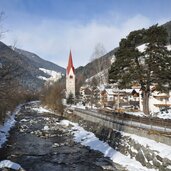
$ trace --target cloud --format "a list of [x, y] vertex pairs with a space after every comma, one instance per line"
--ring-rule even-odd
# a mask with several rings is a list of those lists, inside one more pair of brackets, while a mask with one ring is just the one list
[[[89, 62], [95, 46], [99, 42], [103, 44], [106, 50], [109, 51], [118, 46], [119, 40], [129, 34], [129, 32], [138, 29], [149, 26], [153, 23], [146, 17], [141, 15], [137, 15], [133, 17], [126, 20], [122, 21], [118, 24], [114, 23], [115, 18], [112, 15], [104, 17], [102, 20], [91, 20], [90, 22], [84, 23], [80, 21], [55, 20], [49, 19], [31, 20], [27, 20], [27, 25], [23, 22], [11, 26], [12, 28], [4, 40], [5, 43], [12, 44], [16, 39], [18, 43], [18, 47], [29, 51], [34, 52], [41, 57], [47, 60], [54, 62], [59, 65], [66, 67], [69, 53], [71, 48], [73, 55], [74, 63], [76, 67], [87, 64]], [[117, 15], [117, 21], [119, 20]]]

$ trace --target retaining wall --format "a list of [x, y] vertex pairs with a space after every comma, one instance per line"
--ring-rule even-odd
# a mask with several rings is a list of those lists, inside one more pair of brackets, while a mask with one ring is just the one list
[[171, 146], [171, 136], [170, 134], [170, 138], [168, 134], [166, 135], [159, 133], [156, 131], [149, 130], [143, 129], [139, 127], [129, 126], [124, 124], [123, 121], [116, 121], [116, 123], [113, 119], [106, 116], [102, 114], [100, 114], [90, 111], [78, 110], [74, 110], [73, 113], [78, 116], [84, 119], [85, 120], [90, 121], [96, 123], [98, 123], [103, 126], [109, 128], [114, 129], [118, 131], [122, 131], [128, 133], [135, 134], [139, 136], [145, 137], [156, 141], [159, 142], [164, 143]]

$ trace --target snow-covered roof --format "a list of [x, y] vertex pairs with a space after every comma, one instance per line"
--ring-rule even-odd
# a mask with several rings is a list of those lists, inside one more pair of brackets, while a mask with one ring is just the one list
[[152, 95], [156, 97], [169, 97], [169, 94], [165, 93], [160, 93], [156, 91], [155, 92], [154, 91]]
[[127, 93], [133, 93], [131, 92], [135, 89], [125, 89], [123, 90]]
[[107, 93], [107, 94], [112, 95], [114, 94], [113, 89], [105, 89]]
[[116, 93], [126, 93], [126, 89], [121, 89], [123, 90], [119, 89], [113, 89], [113, 92]]

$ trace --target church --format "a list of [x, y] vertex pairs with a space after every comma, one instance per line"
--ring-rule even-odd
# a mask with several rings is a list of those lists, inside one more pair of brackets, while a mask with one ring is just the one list
[[73, 63], [72, 54], [70, 50], [70, 52], [68, 61], [68, 65], [66, 71], [66, 98], [68, 98], [71, 93], [75, 99], [75, 69]]

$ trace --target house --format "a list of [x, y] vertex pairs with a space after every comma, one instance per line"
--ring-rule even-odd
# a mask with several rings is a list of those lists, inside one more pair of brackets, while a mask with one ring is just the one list
[[[159, 110], [170, 108], [171, 106], [171, 91], [168, 93], [161, 93], [157, 91], [153, 91], [150, 96], [149, 99], [149, 109], [151, 113], [155, 113], [161, 111]], [[140, 110], [143, 111], [142, 101], [142, 97], [140, 100]]]
[[86, 86], [82, 86], [81, 88], [80, 86], [80, 98], [83, 103], [90, 103], [90, 102], [92, 95], [92, 91], [90, 87]]
[[103, 107], [108, 106], [113, 106], [114, 100], [114, 94], [113, 89], [109, 88], [102, 90], [100, 94], [100, 103]]
[[80, 87], [80, 92], [79, 90], [80, 96], [80, 100], [84, 103], [91, 105], [97, 106], [99, 105], [100, 95], [100, 89], [99, 91], [98, 87], [97, 87], [84, 86]]
[[125, 89], [121, 90], [117, 88], [106, 88], [102, 91], [101, 92], [101, 96], [100, 101], [101, 105], [105, 107], [106, 106], [110, 106], [119, 109], [119, 108], [123, 108], [127, 106], [132, 106], [132, 108], [139, 108], [139, 95], [138, 90], [132, 89]]

